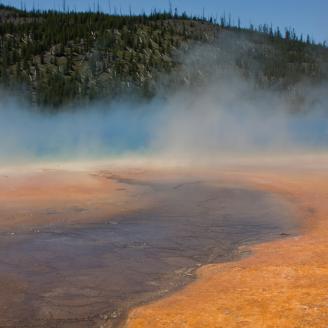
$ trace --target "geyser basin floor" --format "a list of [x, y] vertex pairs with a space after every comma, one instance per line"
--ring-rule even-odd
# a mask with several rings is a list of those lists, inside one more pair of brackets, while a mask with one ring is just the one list
[[[82, 187], [89, 192], [94, 179], [102, 185], [117, 186], [108, 190], [108, 198], [114, 199], [112, 193], [124, 191], [131, 201], [147, 204], [143, 209], [136, 209], [109, 216], [107, 220], [88, 220], [83, 216], [80, 221], [68, 218], [80, 215], [80, 211], [65, 213], [64, 208], [71, 208], [67, 201], [60, 211], [49, 211], [48, 216], [54, 217], [54, 224], [49, 218], [37, 227], [33, 218], [33, 228], [28, 228], [28, 221], [23, 228], [11, 226], [11, 230], [2, 228], [0, 243], [0, 327], [97, 327], [103, 322], [109, 327], [121, 324], [130, 308], [163, 296], [193, 280], [193, 271], [204, 264], [226, 261], [239, 256], [238, 250], [240, 246], [270, 239], [281, 238], [283, 234], [295, 233], [295, 223], [289, 203], [269, 193], [250, 189], [237, 185], [231, 185], [197, 177], [182, 178], [171, 174], [165, 178], [142, 178], [142, 174], [130, 173], [126, 176], [113, 175], [108, 172], [101, 172], [87, 177], [81, 173], [83, 179], [92, 179]], [[96, 199], [101, 198], [106, 207], [103, 194], [95, 196], [91, 194], [84, 199], [84, 212], [88, 213], [88, 204], [92, 204], [90, 216]], [[56, 172], [56, 182], [60, 176], [68, 177], [67, 172]], [[25, 184], [18, 184], [15, 195], [25, 188]], [[78, 198], [81, 202], [81, 194], [69, 200], [73, 206]], [[32, 183], [28, 178], [28, 185], [35, 185], [39, 176], [35, 175]], [[3, 191], [2, 197], [8, 202], [11, 196]], [[32, 213], [44, 213], [40, 206]], [[62, 189], [69, 195], [73, 187]], [[41, 183], [47, 177], [43, 171]], [[93, 193], [100, 192], [95, 187]], [[62, 184], [68, 185], [64, 178]], [[55, 183], [50, 178], [50, 185]]]
[[304, 230], [300, 236], [252, 246], [252, 255], [239, 261], [205, 266], [197, 271], [197, 280], [179, 292], [149, 305], [134, 310], [130, 314], [126, 328], [173, 328], [180, 327], [197, 328], [201, 327], [218, 328], [302, 328], [327, 328], [328, 324], [328, 172], [328, 157], [322, 158], [316, 156], [310, 156], [302, 159], [288, 159], [283, 163], [272, 165], [252, 165], [226, 170], [226, 175], [255, 186], [265, 191], [275, 191], [294, 201], [304, 220]]

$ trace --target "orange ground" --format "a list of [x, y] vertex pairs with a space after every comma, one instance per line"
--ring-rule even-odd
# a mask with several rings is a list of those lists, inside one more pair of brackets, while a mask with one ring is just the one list
[[7, 230], [21, 228], [38, 227], [42, 225], [62, 223], [77, 223], [107, 219], [115, 215], [135, 210], [146, 205], [146, 200], [139, 197], [137, 203], [135, 199], [139, 191], [137, 187], [131, 186], [127, 187], [103, 176], [101, 172], [87, 170], [57, 169], [32, 169], [22, 171], [18, 170], [0, 173], [0, 230]]
[[304, 220], [304, 230], [301, 236], [255, 246], [252, 255], [237, 262], [205, 266], [198, 271], [198, 279], [183, 290], [159, 301], [136, 309], [130, 313], [126, 326], [130, 328], [173, 328], [193, 327], [198, 328], [213, 327], [232, 328], [236, 327], [251, 328], [302, 328], [328, 328], [328, 161], [324, 160], [315, 168], [310, 165], [295, 169], [284, 168], [249, 169], [226, 171], [224, 175], [254, 185], [262, 189], [281, 193], [296, 203]]
[[[277, 327], [288, 328], [328, 328], [328, 159], [317, 162], [311, 160], [305, 165], [301, 165], [299, 161], [292, 163], [293, 170], [284, 164], [263, 168], [248, 166], [213, 173], [206, 171], [209, 177], [255, 186], [261, 189], [279, 193], [287, 197], [299, 207], [300, 219], [304, 219], [304, 228], [301, 236], [255, 246], [252, 255], [240, 261], [203, 267], [198, 272], [198, 279], [183, 290], [156, 302], [136, 309], [130, 313], [126, 326], [130, 328], [184, 327], [261, 328]], [[149, 202], [149, 193], [143, 198], [143, 187], [131, 185], [126, 186], [105, 177], [109, 172], [63, 170], [37, 170], [20, 173], [0, 173], [0, 230], [22, 227], [22, 228], [62, 222], [69, 223], [108, 218], [114, 215], [145, 207]], [[125, 177], [143, 179], [152, 178], [160, 172], [154, 170], [145, 174], [141, 171], [126, 170], [121, 174]], [[189, 174], [186, 169], [183, 174]]]

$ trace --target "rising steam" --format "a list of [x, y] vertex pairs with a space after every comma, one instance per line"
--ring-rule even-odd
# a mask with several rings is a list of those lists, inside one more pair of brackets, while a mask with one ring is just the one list
[[[140, 154], [192, 160], [210, 160], [233, 154], [263, 153], [299, 151], [307, 149], [325, 150], [328, 145], [328, 115], [326, 85], [311, 88], [304, 82], [297, 87], [303, 94], [302, 106], [295, 111], [288, 93], [259, 89], [251, 77], [245, 78], [233, 67], [233, 56], [223, 52], [211, 51], [211, 47], [197, 47], [182, 59], [184, 69], [190, 69], [189, 86], [180, 89], [171, 94], [161, 94], [149, 103], [141, 105], [126, 101], [117, 101], [109, 106], [99, 102], [88, 107], [52, 114], [44, 114], [30, 108], [14, 99], [2, 98], [0, 105], [0, 162], [29, 161], [48, 159], [104, 158], [108, 156], [119, 156], [125, 154]], [[234, 45], [234, 53], [240, 48], [250, 46], [246, 43]], [[202, 83], [193, 83], [195, 74]], [[164, 81], [173, 77], [163, 76]]]

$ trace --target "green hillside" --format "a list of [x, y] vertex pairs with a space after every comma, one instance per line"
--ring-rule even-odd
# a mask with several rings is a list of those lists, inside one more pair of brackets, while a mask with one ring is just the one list
[[[254, 78], [259, 87], [280, 90], [288, 90], [304, 79], [314, 82], [320, 82], [328, 77], [328, 49], [323, 45], [316, 45], [307, 37], [297, 36], [293, 30], [282, 31], [274, 30], [266, 25], [256, 28], [243, 29], [230, 23], [228, 19], [222, 18], [217, 22], [213, 19], [207, 20], [170, 13], [154, 13], [150, 15], [127, 16], [109, 15], [98, 12], [79, 13], [39, 12], [27, 12], [0, 5], [0, 85], [9, 91], [18, 92], [34, 104], [53, 107], [78, 102], [82, 103], [101, 98], [113, 99], [119, 96], [133, 94], [147, 98], [154, 96], [158, 89], [170, 91], [178, 86], [198, 83], [205, 79], [209, 72], [192, 71], [193, 67], [186, 69], [181, 59], [181, 54], [187, 54], [196, 46], [203, 44], [210, 46], [215, 58], [214, 65], [227, 65], [225, 56], [231, 52], [230, 63], [242, 76]], [[175, 71], [174, 78], [169, 74]]]

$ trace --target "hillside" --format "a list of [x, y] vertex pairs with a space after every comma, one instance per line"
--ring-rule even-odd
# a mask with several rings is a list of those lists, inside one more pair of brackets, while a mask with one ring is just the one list
[[308, 38], [299, 37], [291, 30], [280, 32], [265, 25], [257, 28], [244, 29], [233, 25], [223, 17], [219, 22], [169, 13], [154, 13], [149, 16], [112, 16], [98, 12], [92, 13], [27, 12], [0, 5], [0, 83], [3, 88], [20, 94], [36, 105], [55, 107], [76, 102], [83, 103], [100, 98], [112, 99], [122, 95], [133, 94], [147, 98], [154, 96], [158, 90], [174, 90], [176, 86], [196, 84], [206, 79], [213, 67], [187, 67], [181, 58], [197, 46], [202, 45], [211, 46], [215, 66], [231, 65], [245, 78], [253, 77], [259, 87], [280, 90], [292, 90], [297, 83], [305, 79], [314, 82], [319, 82], [328, 78], [328, 49], [322, 45], [316, 45]]

